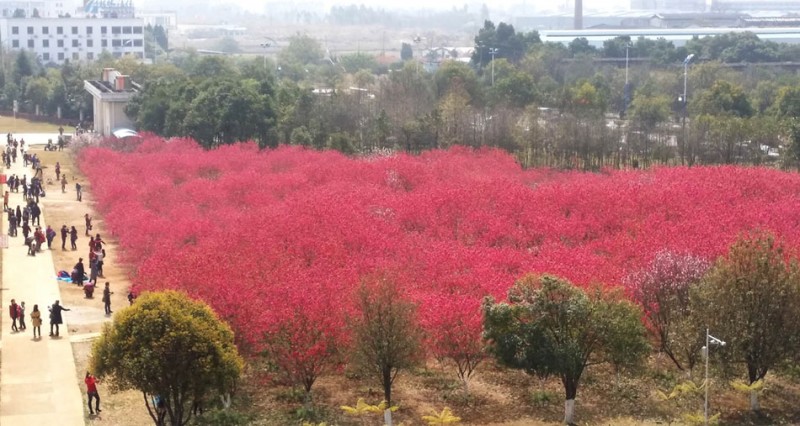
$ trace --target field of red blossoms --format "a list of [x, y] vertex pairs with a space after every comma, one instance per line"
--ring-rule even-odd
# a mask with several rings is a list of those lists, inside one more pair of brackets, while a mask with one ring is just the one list
[[800, 175], [762, 168], [723, 167], [661, 168], [645, 171], [612, 171], [597, 174], [520, 169], [511, 156], [496, 150], [474, 151], [460, 148], [409, 155], [355, 159], [332, 152], [318, 152], [292, 148], [262, 151], [247, 143], [206, 152], [189, 140], [166, 141], [149, 136], [130, 153], [98, 147], [83, 149], [78, 162], [90, 181], [99, 212], [120, 243], [122, 260], [131, 266], [136, 291], [176, 288], [205, 300], [235, 329], [240, 348], [255, 354], [265, 333], [289, 333], [294, 358], [310, 360], [347, 341], [345, 322], [353, 310], [353, 292], [361, 278], [376, 271], [392, 274], [409, 297], [419, 303], [420, 324], [429, 332], [428, 348], [432, 354], [480, 340], [480, 302], [486, 294], [501, 299], [517, 277], [532, 271], [561, 275], [581, 285], [596, 283], [617, 287], [625, 276], [647, 264], [661, 249], [693, 254], [710, 260], [725, 252], [739, 233], [756, 228], [773, 231], [792, 247], [800, 247]]

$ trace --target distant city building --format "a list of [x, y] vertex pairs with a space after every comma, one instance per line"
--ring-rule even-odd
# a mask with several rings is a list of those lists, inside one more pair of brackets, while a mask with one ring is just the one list
[[44, 18], [53, 18], [65, 15], [69, 13], [75, 13], [76, 3], [71, 1], [59, 0], [40, 0], [36, 1], [0, 1], [0, 16], [10, 18], [14, 16], [16, 11], [21, 11], [25, 17], [32, 17], [36, 16]]
[[135, 11], [132, 0], [84, 0], [83, 8], [83, 12], [86, 16], [106, 18], [133, 18]]
[[800, 1], [796, 0], [711, 0], [711, 11], [720, 12], [733, 12], [740, 11], [779, 12], [800, 11]]
[[650, 26], [654, 28], [678, 28], [701, 27], [719, 28], [739, 26], [739, 21], [750, 16], [743, 14], [703, 13], [660, 13], [653, 16], [650, 20]]
[[177, 13], [173, 11], [137, 11], [136, 16], [144, 20], [145, 26], [161, 26], [168, 30], [176, 30], [178, 26]]
[[762, 40], [772, 41], [779, 43], [800, 43], [800, 28], [686, 28], [682, 29], [606, 29], [566, 30], [548, 30], [539, 32], [543, 42], [556, 42], [564, 44], [568, 44], [577, 38], [586, 38], [589, 44], [598, 47], [602, 47], [604, 42], [621, 36], [625, 36], [635, 40], [641, 37], [654, 40], [661, 39], [671, 42], [676, 46], [682, 46], [695, 37], [717, 36], [724, 34], [746, 32], [752, 32]]
[[4, 18], [0, 20], [0, 40], [3, 47], [12, 50], [25, 50], [34, 54], [44, 63], [62, 64], [65, 60], [76, 61], [93, 61], [104, 51], [109, 51], [115, 58], [130, 54], [137, 58], [144, 58], [144, 20], [135, 18], [121, 18], [115, 19], [95, 18]]
[[667, 10], [671, 11], [696, 12], [702, 12], [706, 11], [706, 0], [631, 0], [630, 5], [631, 9], [647, 10], [662, 11]]

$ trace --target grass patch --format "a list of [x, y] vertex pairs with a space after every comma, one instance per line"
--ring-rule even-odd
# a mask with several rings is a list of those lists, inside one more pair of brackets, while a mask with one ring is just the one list
[[59, 125], [45, 122], [37, 122], [19, 118], [15, 119], [10, 116], [0, 116], [0, 128], [5, 129], [13, 134], [18, 133], [58, 133]]

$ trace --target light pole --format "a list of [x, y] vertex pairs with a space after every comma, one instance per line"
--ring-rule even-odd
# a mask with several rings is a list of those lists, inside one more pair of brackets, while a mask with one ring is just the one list
[[495, 56], [498, 52], [498, 48], [491, 48], [490, 47], [489, 52], [491, 54], [492, 60], [491, 65], [492, 63], [491, 72], [491, 85], [494, 86], [495, 75], [495, 71], [494, 64]]
[[264, 66], [265, 70], [267, 67], [267, 54], [266, 49], [267, 49], [277, 44], [275, 40], [268, 37], [267, 37], [265, 42], [260, 44], [261, 47], [265, 49], [264, 56], [263, 55]]
[[704, 424], [707, 426], [709, 423], [708, 408], [709, 410], [709, 383], [708, 379], [709, 361], [709, 348], [711, 344], [722, 346], [726, 346], [726, 342], [722, 340], [710, 335], [708, 327], [706, 333], [706, 343], [702, 350], [705, 357], [705, 383], [704, 418]]
[[[695, 55], [690, 53], [683, 62], [684, 68], [684, 87], [682, 99], [683, 114], [682, 121], [683, 145], [683, 151], [685, 151], [688, 139], [686, 131], [687, 105], [688, 68], [691, 61]], [[683, 164], [684, 155], [682, 155], [681, 160]], [[692, 163], [690, 160], [690, 164]]]
[[625, 62], [625, 83], [623, 91], [624, 91], [624, 103], [621, 114], [621, 118], [624, 118], [627, 112], [627, 109], [631, 101], [631, 87], [629, 81], [629, 50], [631, 46], [630, 41], [625, 44], [626, 53]]

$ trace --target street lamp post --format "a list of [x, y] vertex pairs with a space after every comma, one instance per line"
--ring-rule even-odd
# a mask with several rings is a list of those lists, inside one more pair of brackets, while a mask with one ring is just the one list
[[706, 343], [702, 350], [705, 357], [705, 383], [704, 418], [704, 424], [707, 426], [709, 423], [709, 417], [708, 413], [709, 407], [709, 383], [708, 379], [709, 361], [709, 348], [711, 344], [722, 346], [726, 346], [726, 342], [722, 340], [710, 335], [708, 327], [706, 333]]
[[267, 49], [277, 44], [277, 42], [271, 38], [267, 38], [267, 42], [266, 40], [265, 42], [260, 44], [261, 47], [265, 49], [264, 55], [263, 57], [264, 67], [266, 70], [267, 66], [267, 54], [266, 49]]
[[[682, 99], [682, 105], [683, 109], [682, 120], [683, 146], [683, 151], [685, 152], [688, 139], [686, 131], [687, 105], [688, 104], [687, 99], [688, 75], [688, 68], [691, 61], [695, 55], [690, 53], [683, 62], [684, 68], [684, 87]], [[684, 156], [682, 151], [681, 160], [683, 164]]]
[[626, 53], [625, 62], [625, 83], [623, 91], [624, 99], [620, 117], [623, 118], [626, 116], [628, 107], [631, 102], [632, 92], [630, 83], [629, 82], [629, 51], [630, 47], [632, 47], [630, 42], [625, 44]]
[[491, 77], [491, 85], [494, 86], [495, 76], [495, 69], [494, 64], [495, 60], [495, 56], [498, 52], [498, 48], [491, 48], [490, 47], [489, 52], [490, 53], [492, 58]]

